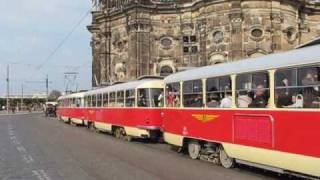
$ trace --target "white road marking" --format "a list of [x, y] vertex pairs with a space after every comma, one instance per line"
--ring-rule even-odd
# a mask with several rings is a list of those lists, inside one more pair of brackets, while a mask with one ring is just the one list
[[40, 170], [34, 170], [32, 171], [35, 176], [40, 180], [51, 180], [51, 179], [46, 173], [43, 169], [38, 169]]
[[[10, 141], [14, 146], [17, 150], [21, 156], [23, 162], [29, 165], [30, 165], [35, 162], [34, 158], [30, 155], [28, 154], [27, 150], [21, 143], [16, 136], [14, 131], [14, 127], [10, 124], [8, 124], [8, 132]], [[47, 173], [42, 169], [35, 169], [37, 170], [32, 170], [33, 175], [37, 177], [40, 180], [51, 180], [51, 179]]]

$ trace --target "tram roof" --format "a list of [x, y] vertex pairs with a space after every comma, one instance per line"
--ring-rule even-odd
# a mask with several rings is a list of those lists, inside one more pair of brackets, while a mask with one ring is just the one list
[[213, 77], [219, 77], [234, 74], [239, 74], [249, 72], [254, 72], [273, 69], [296, 66], [306, 64], [320, 63], [320, 45], [313, 46], [289, 51], [285, 52], [272, 54], [263, 56], [262, 57], [252, 58], [235, 62], [233, 62], [197, 68], [173, 74], [165, 78], [165, 83], [170, 83], [200, 79], [203, 79]]
[[99, 94], [107, 92], [121, 91], [126, 90], [134, 89], [146, 86], [146, 82], [147, 84], [155, 82], [156, 83], [164, 81], [162, 80], [156, 79], [150, 78], [152, 79], [145, 79], [132, 81], [124, 83], [114, 85], [98, 89], [90, 91], [87, 92], [86, 95]]
[[79, 98], [84, 97], [85, 93], [86, 92], [82, 92], [78, 93], [74, 93], [62, 96], [59, 97], [58, 100], [69, 98]]

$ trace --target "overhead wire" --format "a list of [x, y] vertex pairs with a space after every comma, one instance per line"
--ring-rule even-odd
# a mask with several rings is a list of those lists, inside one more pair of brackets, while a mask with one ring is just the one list
[[36, 70], [38, 71], [43, 68], [43, 66], [51, 60], [51, 59], [60, 49], [67, 41], [75, 31], [81, 24], [86, 18], [90, 13], [91, 11], [91, 9], [87, 11], [86, 12], [76, 24], [71, 30], [65, 37], [57, 46], [45, 59], [37, 68]]

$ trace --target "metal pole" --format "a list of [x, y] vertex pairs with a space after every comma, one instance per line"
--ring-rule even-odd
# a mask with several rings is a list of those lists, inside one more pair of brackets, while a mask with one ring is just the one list
[[23, 83], [22, 82], [21, 89], [21, 105], [20, 109], [21, 111], [23, 107], [23, 103], [24, 91]]
[[48, 74], [46, 77], [46, 102], [48, 102], [49, 90], [49, 85]]
[[7, 103], [6, 101], [7, 107], [6, 105], [7, 109], [7, 114], [9, 114], [9, 94], [10, 96], [9, 89], [9, 65], [7, 65], [7, 80], [6, 78], [7, 84], [7, 100], [6, 98]]

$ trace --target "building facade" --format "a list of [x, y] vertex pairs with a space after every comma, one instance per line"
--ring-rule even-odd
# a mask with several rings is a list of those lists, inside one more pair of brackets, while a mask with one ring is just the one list
[[94, 0], [94, 7], [92, 24], [88, 28], [92, 35], [92, 40], [91, 44], [93, 57], [92, 80], [93, 87], [106, 85], [112, 82], [132, 80], [144, 75], [160, 75], [165, 76], [172, 73], [190, 68], [227, 62], [279, 52], [288, 50], [313, 39], [320, 35], [320, 8], [317, 3], [304, 0]]

